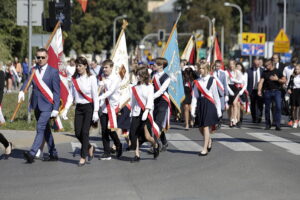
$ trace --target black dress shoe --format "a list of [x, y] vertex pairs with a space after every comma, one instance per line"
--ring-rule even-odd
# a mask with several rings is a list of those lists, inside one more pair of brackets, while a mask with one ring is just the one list
[[237, 125], [236, 126], [237, 128], [241, 128], [241, 123], [239, 122], [235, 124]]
[[160, 148], [158, 144], [157, 148], [153, 148], [153, 156], [155, 160], [159, 155], [159, 150]]
[[198, 155], [201, 156], [207, 156], [208, 154], [208, 152], [203, 154], [201, 151]]
[[281, 128], [280, 127], [276, 127], [275, 130], [277, 131], [281, 131]]
[[132, 159], [131, 158], [131, 163], [139, 162], [140, 161], [140, 157], [136, 156]]
[[24, 157], [28, 164], [29, 163], [30, 164], [34, 162], [34, 156], [33, 156], [27, 151], [23, 153]]
[[116, 152], [117, 151], [113, 148], [110, 148], [110, 152], [111, 154], [115, 154]]
[[93, 149], [92, 153], [93, 152], [91, 157], [89, 154], [88, 158], [88, 161], [92, 161], [93, 157], [94, 159], [94, 154], [96, 149], [95, 146], [92, 145], [91, 148], [93, 148]]
[[43, 162], [44, 161], [58, 161], [58, 156], [56, 155], [51, 155], [47, 158], [44, 158]]
[[207, 147], [208, 152], [210, 152], [212, 148], [212, 139], [211, 141], [211, 146], [209, 147]]
[[82, 163], [78, 162], [78, 167], [81, 167], [85, 165], [86, 163], [87, 162]]
[[122, 156], [123, 149], [122, 148], [122, 144], [120, 144], [116, 149], [117, 153], [116, 157], [119, 158]]
[[164, 144], [163, 143], [161, 150], [160, 151], [162, 152], [167, 150], [168, 144], [168, 143]]

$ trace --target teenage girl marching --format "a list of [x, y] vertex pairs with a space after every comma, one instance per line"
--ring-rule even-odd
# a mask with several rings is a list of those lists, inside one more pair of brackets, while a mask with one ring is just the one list
[[204, 139], [203, 149], [199, 154], [199, 156], [206, 156], [210, 151], [212, 147], [212, 141], [210, 137], [211, 128], [213, 128], [218, 122], [219, 117], [222, 115], [221, 110], [221, 104], [215, 79], [209, 75], [208, 70], [208, 64], [207, 63], [203, 64], [197, 64], [198, 69], [200, 76], [194, 83], [192, 99], [191, 108], [192, 106], [191, 112], [193, 117], [198, 116], [198, 124], [200, 133], [203, 135]]

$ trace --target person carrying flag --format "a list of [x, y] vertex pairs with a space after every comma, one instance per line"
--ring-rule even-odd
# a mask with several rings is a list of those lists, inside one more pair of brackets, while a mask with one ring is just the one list
[[152, 74], [152, 82], [154, 86], [154, 110], [153, 114], [154, 116], [154, 120], [158, 126], [161, 131], [160, 139], [162, 143], [162, 146], [161, 151], [165, 151], [167, 149], [168, 145], [165, 133], [163, 129], [168, 129], [169, 124], [170, 110], [169, 112], [170, 106], [170, 101], [168, 93], [168, 87], [170, 83], [170, 77], [164, 72], [164, 68], [168, 67], [168, 62], [165, 58], [159, 57], [155, 59], [155, 63], [153, 69], [154, 70]]
[[[51, 131], [49, 122], [50, 118], [54, 118], [58, 116], [59, 111], [60, 99], [60, 84], [59, 71], [48, 64], [48, 51], [44, 48], [39, 48], [36, 53], [37, 64], [30, 73], [34, 73], [33, 78], [32, 84], [33, 88], [30, 105], [30, 109], [34, 109], [35, 116], [37, 121], [37, 125], [36, 129], [37, 131], [32, 147], [29, 151], [24, 152], [24, 157], [27, 163], [34, 163], [34, 157], [43, 142], [44, 137], [48, 145], [49, 154], [49, 158], [43, 160], [46, 161], [57, 161], [58, 159], [57, 151], [55, 147], [54, 139]], [[29, 77], [24, 83], [18, 96], [18, 102], [24, 101], [25, 97], [24, 90], [29, 80]]]

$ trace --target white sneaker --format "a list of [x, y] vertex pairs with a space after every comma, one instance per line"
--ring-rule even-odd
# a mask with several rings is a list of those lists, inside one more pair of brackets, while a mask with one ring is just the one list
[[43, 151], [42, 151], [39, 149], [36, 154], [35, 157], [37, 159], [41, 159], [43, 156]]
[[299, 127], [298, 126], [298, 124], [299, 123], [295, 122], [292, 127], [295, 128]]

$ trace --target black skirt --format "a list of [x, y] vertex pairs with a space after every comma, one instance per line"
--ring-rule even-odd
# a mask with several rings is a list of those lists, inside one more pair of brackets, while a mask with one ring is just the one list
[[229, 99], [228, 104], [231, 105], [232, 105], [238, 94], [240, 90], [240, 89], [235, 86], [236, 85], [230, 84], [229, 85], [230, 89], [233, 91], [234, 95], [233, 96], [229, 95]]
[[184, 86], [185, 99], [184, 100], [182, 103], [183, 104], [191, 104], [192, 98], [191, 92], [192, 92], [190, 88], [191, 87]]
[[129, 130], [130, 128], [130, 110], [126, 105], [125, 107], [121, 109], [117, 115], [117, 120], [118, 128], [122, 129], [126, 129]]
[[218, 124], [219, 119], [218, 118], [216, 106], [206, 98], [204, 97], [199, 97], [197, 101], [197, 106], [196, 111], [198, 123], [197, 122], [198, 127], [212, 126]]
[[298, 89], [294, 89], [292, 90], [291, 99], [291, 106], [296, 106], [296, 107], [300, 106], [300, 88], [296, 88]]

